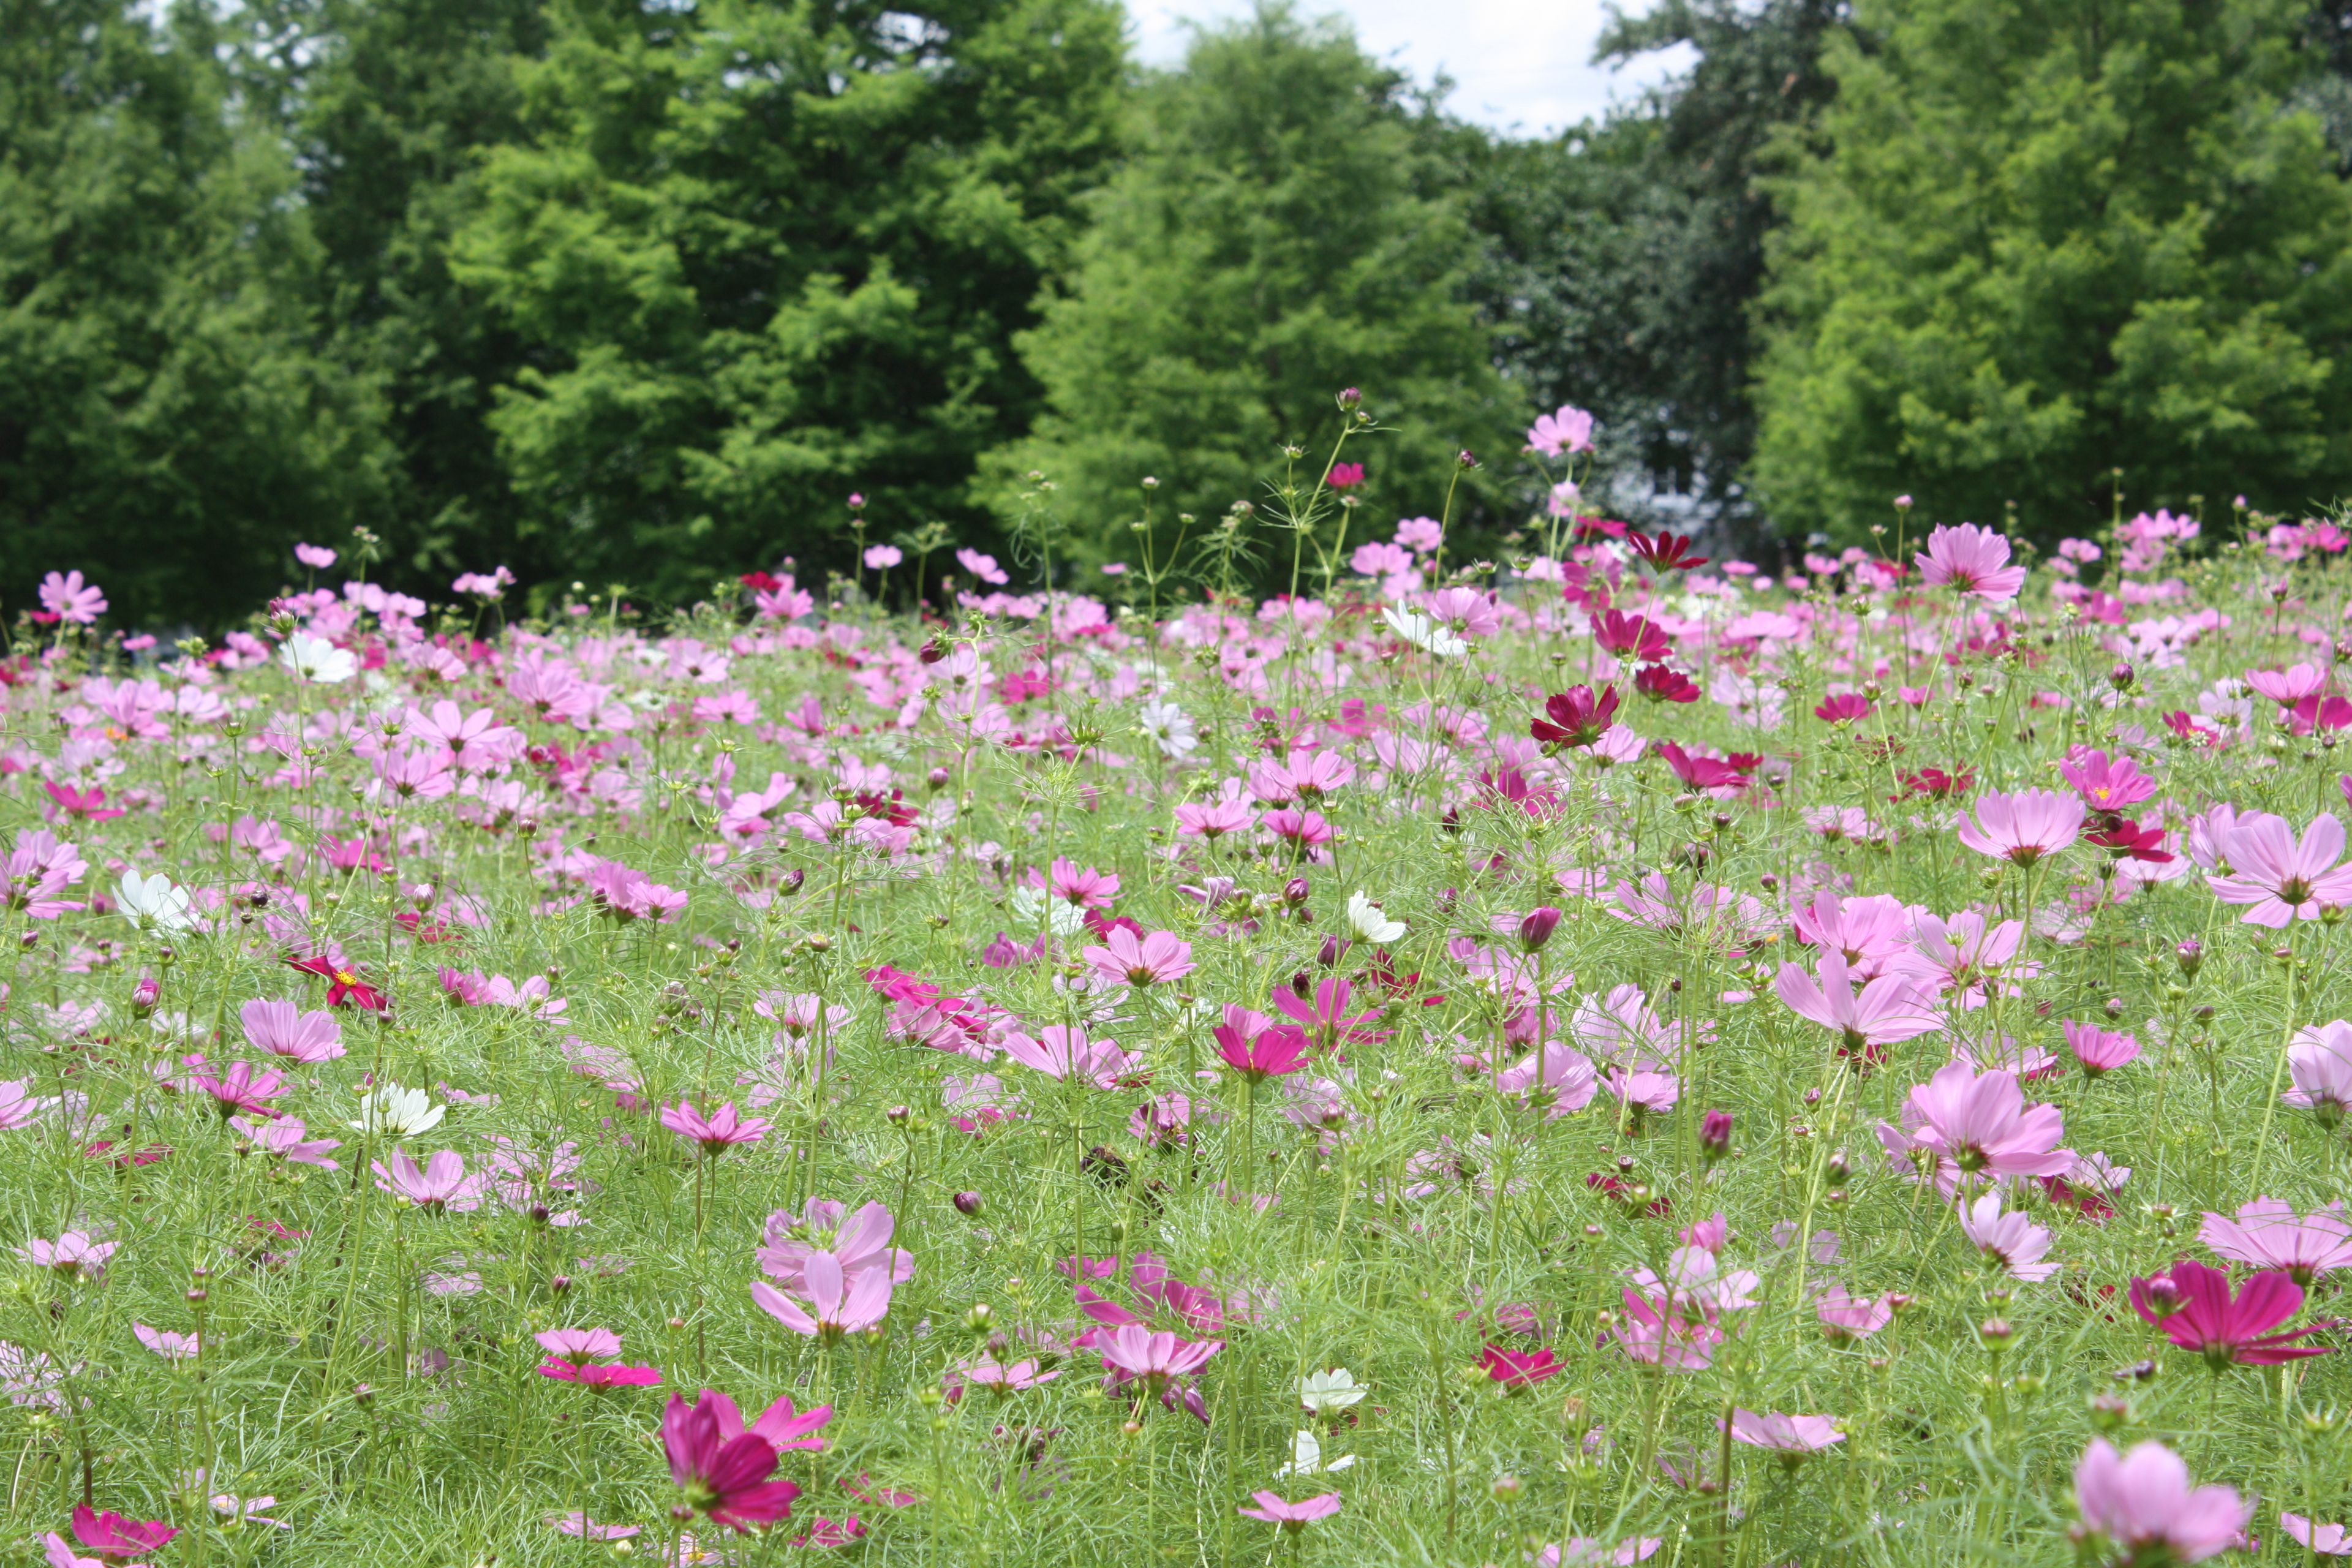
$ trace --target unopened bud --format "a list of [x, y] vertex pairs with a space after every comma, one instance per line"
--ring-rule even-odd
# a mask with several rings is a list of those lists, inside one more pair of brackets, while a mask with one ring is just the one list
[[1520, 921], [1517, 931], [1518, 941], [1525, 951], [1531, 953], [1541, 950], [1550, 939], [1562, 917], [1560, 910], [1551, 906], [1542, 906], [1532, 910]]
[[951, 1201], [957, 1211], [968, 1217], [976, 1216], [982, 1211], [983, 1200], [980, 1193], [967, 1190], [955, 1193]]
[[1703, 1118], [1699, 1136], [1702, 1156], [1710, 1162], [1727, 1157], [1735, 1121], [1732, 1113], [1719, 1110], [1708, 1110]]

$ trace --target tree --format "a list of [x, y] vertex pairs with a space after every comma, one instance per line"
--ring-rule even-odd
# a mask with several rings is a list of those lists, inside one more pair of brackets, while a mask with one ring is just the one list
[[293, 540], [366, 514], [381, 492], [383, 463], [368, 389], [313, 347], [313, 326], [300, 307], [320, 263], [282, 148], [229, 111], [225, 38], [207, 7], [183, 4], [160, 26], [128, 0], [5, 0], [0, 16], [0, 593], [20, 609], [43, 571], [78, 567], [104, 585], [118, 621], [236, 619], [290, 576]]
[[385, 438], [395, 453], [383, 512], [370, 520], [386, 540], [385, 574], [421, 590], [445, 591], [452, 569], [507, 562], [534, 579], [568, 571], [568, 563], [525, 549], [517, 508], [488, 420], [494, 387], [513, 378], [525, 347], [477, 294], [457, 285], [448, 267], [452, 236], [478, 205], [476, 174], [487, 148], [520, 138], [522, 100], [515, 65], [543, 51], [546, 30], [539, 0], [244, 0], [236, 16], [247, 100], [266, 109], [301, 168], [300, 194], [322, 255], [310, 307], [325, 349], [381, 394]]
[[1772, 240], [1755, 479], [1780, 527], [1851, 536], [1910, 491], [1932, 518], [1996, 521], [2012, 499], [2022, 528], [2042, 534], [2084, 530], [2104, 511], [2114, 466], [2148, 505], [2245, 493], [2258, 505], [2294, 507], [2336, 496], [2352, 478], [2352, 203], [2314, 114], [2287, 108], [2313, 65], [2296, 47], [2305, 11], [2282, 0], [1865, 0], [1856, 24], [1874, 47], [1833, 38], [1826, 58], [1839, 91], [1820, 124], [1823, 149], [1800, 157], [1777, 192], [1790, 216]]
[[489, 422], [520, 504], [524, 537], [569, 573], [678, 598], [707, 588], [712, 574], [827, 543], [852, 490], [869, 491], [877, 535], [938, 520], [980, 522], [966, 493], [977, 454], [1026, 428], [1038, 389], [1009, 348], [1077, 226], [1076, 199], [1116, 150], [1114, 109], [1125, 69], [1119, 11], [1107, 0], [935, 0], [892, 9], [841, 4], [785, 7], [742, 0], [696, 5], [552, 0], [546, 58], [520, 66], [527, 139], [490, 153], [481, 175], [481, 209], [457, 233], [453, 273], [530, 346], [525, 363], [497, 392]]
[[1146, 475], [1159, 479], [1158, 515], [1223, 513], [1234, 500], [1257, 500], [1286, 465], [1285, 444], [1314, 448], [1301, 462], [1313, 478], [1340, 425], [1334, 395], [1359, 386], [1385, 431], [1347, 455], [1368, 465], [1370, 514], [1436, 514], [1462, 449], [1506, 458], [1521, 444], [1526, 408], [1490, 361], [1486, 332], [1464, 290], [1473, 246], [1447, 172], [1419, 122], [1434, 113], [1334, 24], [1300, 24], [1287, 9], [1265, 6], [1249, 19], [1198, 37], [1181, 70], [1154, 76], [1139, 94], [1131, 157], [1097, 195], [1069, 276], [1020, 349], [1046, 390], [1035, 433], [990, 457], [996, 503], [1010, 513], [1029, 470], [1048, 474], [1087, 561], [1128, 554]]

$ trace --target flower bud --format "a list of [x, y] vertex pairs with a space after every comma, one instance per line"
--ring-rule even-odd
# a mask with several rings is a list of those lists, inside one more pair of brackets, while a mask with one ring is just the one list
[[1727, 1157], [1729, 1152], [1734, 1123], [1733, 1113], [1718, 1110], [1709, 1110], [1704, 1116], [1699, 1135], [1702, 1157], [1710, 1162]]
[[2136, 680], [2136, 670], [2129, 661], [2119, 661], [2112, 669], [2109, 676], [2110, 684], [2119, 692], [2130, 690]]
[[885, 1112], [886, 1120], [895, 1127], [903, 1127], [908, 1123], [912, 1114], [910, 1108], [905, 1105], [897, 1105], [888, 1108]]
[[1304, 904], [1311, 893], [1307, 879], [1302, 875], [1289, 879], [1284, 889], [1284, 899], [1288, 904], [1297, 905]]
[[152, 1015], [160, 1001], [160, 983], [153, 976], [142, 976], [134, 988], [131, 1000], [131, 1006], [135, 1015], [143, 1018]]
[[1343, 410], [1351, 412], [1360, 406], [1362, 400], [1362, 395], [1360, 389], [1351, 386], [1343, 389], [1338, 395], [1339, 405]]
[[1531, 953], [1540, 951], [1551, 937], [1563, 915], [1557, 907], [1542, 906], [1532, 910], [1520, 921], [1517, 931], [1518, 941], [1525, 951]]
[[979, 1192], [967, 1190], [955, 1193], [951, 1201], [957, 1211], [968, 1217], [976, 1216], [982, 1211], [983, 1200]]
[[2004, 1319], [1994, 1317], [1986, 1320], [1979, 1325], [1979, 1333], [1986, 1348], [1996, 1352], [2005, 1350], [2015, 1341], [2016, 1331], [2013, 1326]]
[[1515, 1474], [1507, 1473], [1496, 1478], [1491, 1485], [1491, 1492], [1496, 1500], [1507, 1505], [1517, 1502], [1526, 1490], [1523, 1480]]
[[993, 1315], [992, 1307], [983, 1300], [973, 1304], [965, 1316], [966, 1326], [977, 1335], [983, 1335], [990, 1331]]

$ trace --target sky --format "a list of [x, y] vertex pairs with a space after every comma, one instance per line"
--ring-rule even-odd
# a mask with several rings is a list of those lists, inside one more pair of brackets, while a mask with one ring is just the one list
[[[1446, 107], [1459, 118], [1524, 136], [1548, 135], [1605, 110], [1612, 101], [1628, 100], [1687, 63], [1685, 49], [1664, 51], [1614, 69], [1589, 63], [1605, 20], [1603, 0], [1299, 0], [1298, 11], [1308, 16], [1337, 13], [1349, 17], [1365, 48], [1424, 82], [1442, 70], [1457, 82]], [[1213, 22], [1248, 13], [1250, 0], [1129, 0], [1143, 62], [1150, 65], [1179, 64], [1187, 38], [1185, 21]]]

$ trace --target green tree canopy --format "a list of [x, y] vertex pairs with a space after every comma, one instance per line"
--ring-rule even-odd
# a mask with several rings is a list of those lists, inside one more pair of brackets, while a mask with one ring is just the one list
[[691, 7], [552, 0], [546, 58], [520, 66], [528, 139], [488, 156], [479, 212], [457, 237], [455, 276], [485, 295], [530, 351], [489, 418], [531, 538], [569, 571], [678, 597], [708, 584], [709, 574], [823, 542], [852, 489], [872, 491], [878, 533], [939, 518], [974, 520], [966, 493], [976, 454], [1025, 428], [1037, 389], [1006, 346], [1075, 230], [1076, 200], [1116, 149], [1114, 108], [1125, 68], [1120, 11], [1108, 0], [945, 0], [895, 8], [847, 4], [793, 6], [719, 0]]
[[1282, 472], [1286, 442], [1314, 448], [1305, 464], [1317, 471], [1339, 421], [1334, 394], [1358, 386], [1385, 429], [1348, 452], [1370, 469], [1365, 512], [1375, 519], [1437, 512], [1461, 448], [1508, 465], [1523, 438], [1526, 405], [1492, 363], [1487, 334], [1465, 292], [1474, 248], [1457, 195], [1421, 122], [1434, 113], [1334, 24], [1301, 24], [1286, 8], [1264, 7], [1252, 18], [1198, 37], [1181, 70], [1154, 76], [1139, 93], [1132, 155], [1097, 195], [1067, 281], [1021, 349], [1047, 392], [1034, 433], [990, 457], [997, 504], [1010, 510], [1026, 471], [1045, 471], [1059, 487], [1057, 504], [1095, 559], [1130, 552], [1125, 525], [1139, 512], [1141, 478], [1160, 479], [1159, 513], [1219, 514]]
[[1780, 529], [1853, 534], [1907, 491], [1935, 518], [1995, 521], [2014, 499], [2022, 528], [2043, 533], [2085, 528], [2102, 510], [2113, 465], [2150, 504], [2244, 492], [2257, 503], [2290, 507], [2335, 497], [2352, 480], [2352, 431], [2342, 417], [2352, 385], [2352, 202], [2315, 115], [2290, 107], [2315, 61], [2296, 47], [2306, 8], [2283, 0], [1864, 0], [1854, 37], [1833, 37], [1826, 58], [1838, 95], [1820, 124], [1824, 150], [1800, 157], [1778, 191], [1789, 218], [1772, 243], [1755, 480]]
[[118, 620], [239, 616], [296, 572], [287, 548], [300, 534], [328, 535], [372, 514], [385, 473], [374, 409], [363, 382], [317, 351], [307, 309], [320, 263], [288, 156], [270, 129], [241, 115], [224, 64], [228, 43], [207, 7], [185, 3], [158, 25], [129, 0], [4, 0], [0, 5], [0, 590], [20, 609], [42, 571], [79, 567], [105, 587]]

